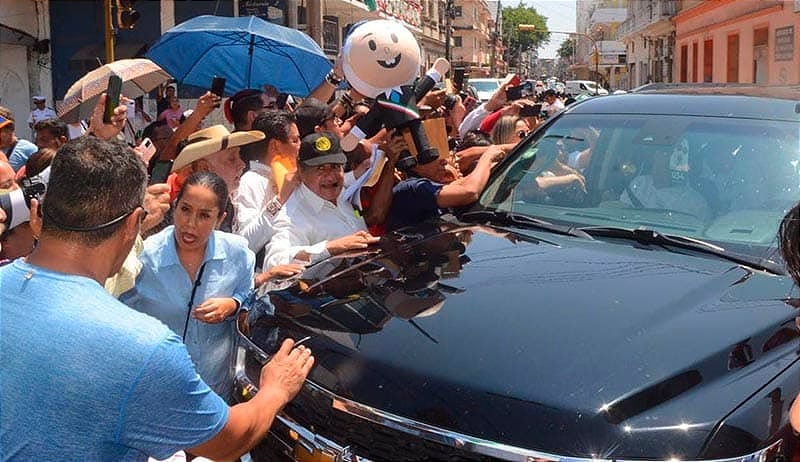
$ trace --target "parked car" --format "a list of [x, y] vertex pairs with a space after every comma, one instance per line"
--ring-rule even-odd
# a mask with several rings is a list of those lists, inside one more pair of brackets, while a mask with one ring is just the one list
[[763, 96], [729, 96], [684, 88], [676, 91], [643, 91], [575, 103], [533, 132], [496, 169], [476, 206], [388, 235], [374, 248], [330, 258], [276, 287], [259, 300], [243, 333], [236, 367], [241, 397], [253, 395], [260, 365], [285, 337], [306, 337], [317, 361], [302, 392], [282, 412], [254, 457], [335, 460], [678, 461], [797, 461], [800, 445], [788, 422], [788, 410], [800, 390], [798, 293], [779, 258], [775, 233], [784, 214], [800, 197], [799, 88], [783, 90], [788, 99], [765, 96], [765, 89], [730, 91]]
[[479, 100], [482, 102], [488, 101], [496, 90], [500, 87], [502, 80], [495, 78], [471, 78], [467, 81], [469, 85], [475, 88]]
[[604, 95], [608, 95], [608, 91], [593, 81], [583, 80], [567, 80], [565, 83], [565, 89], [566, 93], [576, 96], [581, 94]]

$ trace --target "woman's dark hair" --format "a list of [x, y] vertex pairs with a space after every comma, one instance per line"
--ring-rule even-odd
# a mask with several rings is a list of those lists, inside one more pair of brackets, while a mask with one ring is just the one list
[[479, 130], [471, 130], [465, 134], [458, 146], [458, 150], [462, 150], [470, 148], [476, 146], [488, 146], [492, 144], [491, 140], [489, 135]]
[[800, 203], [798, 203], [786, 214], [780, 224], [778, 232], [778, 237], [780, 245], [780, 250], [788, 272], [796, 284], [800, 285]]
[[217, 199], [217, 205], [219, 210], [218, 217], [225, 212], [229, 198], [228, 188], [225, 182], [220, 176], [215, 173], [206, 171], [196, 172], [189, 176], [184, 183], [177, 197], [176, 203], [181, 200], [188, 186], [202, 186], [207, 188], [213, 192]]

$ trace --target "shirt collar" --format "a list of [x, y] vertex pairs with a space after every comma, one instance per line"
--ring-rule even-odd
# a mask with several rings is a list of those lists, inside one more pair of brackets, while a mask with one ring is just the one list
[[267, 165], [255, 160], [251, 160], [249, 163], [249, 169], [255, 172], [267, 176], [272, 176], [271, 168]]
[[320, 197], [306, 186], [305, 184], [301, 183], [298, 190], [300, 193], [300, 199], [310, 207], [313, 212], [317, 213], [321, 212], [323, 208], [327, 206], [331, 208], [338, 208], [341, 197], [337, 198], [337, 204], [334, 204]]
[[[167, 235], [165, 245], [163, 251], [162, 261], [164, 267], [168, 266], [179, 265], [181, 264], [178, 256], [175, 238], [175, 228], [172, 224], [168, 229], [170, 230]], [[227, 256], [224, 246], [216, 246], [216, 231], [212, 231], [207, 244], [203, 261], [205, 263], [211, 260], [224, 260]]]

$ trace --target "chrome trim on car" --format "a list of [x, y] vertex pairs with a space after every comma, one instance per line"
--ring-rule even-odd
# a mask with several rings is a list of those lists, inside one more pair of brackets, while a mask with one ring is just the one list
[[[649, 460], [605, 459], [601, 457], [584, 458], [561, 456], [512, 446], [462, 434], [406, 418], [365, 405], [339, 396], [306, 379], [304, 387], [324, 395], [331, 399], [333, 408], [356, 417], [408, 434], [460, 450], [511, 461], [528, 462], [770, 462], [781, 449], [784, 440], [778, 440], [767, 447], [739, 457], [722, 459], [677, 459]], [[368, 459], [352, 454], [349, 446], [343, 446], [324, 437], [298, 424], [282, 411], [275, 419], [297, 434], [296, 441], [310, 452], [319, 451], [341, 460], [344, 453], [356, 460], [367, 461]], [[252, 351], [262, 359], [268, 356], [248, 339], [238, 347], [235, 364], [235, 390], [242, 390], [241, 396], [247, 401], [259, 390], [246, 374], [244, 368], [244, 358], [247, 350]]]

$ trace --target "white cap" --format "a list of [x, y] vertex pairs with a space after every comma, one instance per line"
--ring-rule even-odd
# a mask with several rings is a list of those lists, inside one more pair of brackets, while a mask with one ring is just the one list
[[32, 97], [32, 99], [34, 102], [39, 101], [46, 101], [46, 99], [44, 96], [40, 95], [36, 95]]

